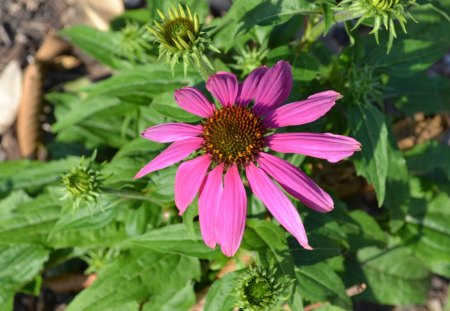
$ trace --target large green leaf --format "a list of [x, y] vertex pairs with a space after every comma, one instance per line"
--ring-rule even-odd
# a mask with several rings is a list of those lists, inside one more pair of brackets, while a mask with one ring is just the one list
[[201, 238], [199, 227], [196, 226], [195, 234], [193, 237], [183, 224], [176, 224], [153, 230], [143, 235], [135, 237], [129, 240], [127, 244], [155, 250], [162, 252], [180, 254], [198, 257], [201, 258], [210, 258], [220, 256], [219, 252], [213, 250], [207, 247]]
[[389, 129], [389, 142], [387, 146], [389, 162], [388, 163], [388, 172], [386, 182], [386, 189], [391, 190], [386, 192], [385, 205], [389, 210], [391, 216], [390, 223], [391, 230], [396, 233], [404, 223], [404, 217], [407, 211], [410, 201], [409, 176], [405, 159], [401, 151], [399, 151], [396, 145], [397, 143], [390, 127]]
[[161, 93], [177, 89], [187, 85], [193, 85], [199, 81], [198, 74], [190, 70], [185, 78], [181, 70], [176, 70], [173, 76], [167, 65], [161, 64], [152, 64], [124, 71], [108, 79], [95, 84], [88, 89], [89, 93], [88, 97], [109, 96], [116, 96], [128, 102], [147, 104], [150, 102], [151, 98]]
[[194, 304], [196, 300], [195, 292], [194, 292], [192, 284], [188, 283], [185, 287], [180, 289], [176, 288], [165, 292], [158, 295], [152, 296], [149, 302], [144, 305], [143, 311], [182, 311], [189, 310]]
[[0, 240], [4, 243], [29, 243], [46, 244], [47, 236], [56, 221], [60, 216], [60, 202], [52, 196], [48, 194], [44, 194], [31, 201], [21, 205], [11, 213], [0, 219]]
[[204, 308], [205, 311], [229, 311], [233, 310], [236, 305], [236, 295], [235, 291], [236, 281], [237, 277], [239, 277], [239, 273], [235, 272], [230, 272], [220, 279], [214, 282], [209, 290], [206, 298], [206, 302]]
[[326, 263], [322, 262], [317, 264], [309, 266], [303, 266], [296, 269], [297, 278], [300, 285], [301, 293], [303, 298], [312, 303], [326, 301], [342, 307], [347, 310], [351, 309], [352, 305], [350, 298], [346, 295], [345, 287], [338, 275]]
[[61, 200], [57, 198], [52, 194], [42, 194], [33, 200], [22, 204], [11, 213], [0, 219], [0, 242], [14, 245], [12, 244], [28, 243], [39, 244], [55, 248], [64, 248], [78, 246], [92, 247], [113, 245], [125, 239], [126, 237], [124, 226], [116, 222], [113, 222], [104, 227], [92, 229], [81, 228], [61, 232], [51, 237], [48, 236], [55, 224], [61, 217]]
[[2, 217], [9, 214], [15, 209], [19, 206], [23, 204], [32, 200], [23, 190], [16, 190], [18, 191], [13, 191], [9, 196], [2, 200], [0, 200], [0, 217]]
[[27, 283], [34, 279], [42, 269], [44, 264], [47, 260], [49, 255], [49, 251], [38, 245], [21, 244], [12, 246], [0, 245], [0, 310], [13, 310], [13, 302], [14, 292], [18, 290]]
[[382, 304], [397, 305], [404, 305], [419, 304], [425, 302], [428, 286], [428, 271], [421, 261], [415, 257], [408, 248], [400, 247], [396, 247], [386, 250], [382, 250], [375, 247], [368, 247], [360, 250], [357, 255], [361, 270], [357, 270], [357, 263], [348, 262], [348, 271], [355, 275], [351, 282], [360, 283], [367, 283], [367, 289], [357, 297], [360, 299], [365, 299]]
[[375, 189], [379, 207], [383, 204], [385, 196], [385, 186], [388, 169], [388, 156], [387, 152], [388, 136], [385, 120], [383, 114], [372, 105], [364, 104], [349, 105], [348, 112], [349, 126], [357, 140], [362, 144], [362, 148], [361, 152], [356, 154], [354, 163], [358, 174], [363, 176], [367, 179], [369, 183], [373, 184]]
[[410, 245], [413, 249], [415, 253], [433, 272], [446, 277], [450, 277], [450, 263], [449, 259], [450, 249], [450, 229], [448, 225], [450, 222], [450, 196], [446, 193], [442, 192], [430, 201], [423, 199], [416, 198], [412, 199], [409, 212], [405, 219], [407, 225], [403, 232], [403, 236], [408, 239]]
[[102, 63], [114, 69], [121, 69], [130, 68], [131, 66], [128, 62], [118, 56], [114, 51], [118, 51], [120, 47], [120, 36], [118, 33], [110, 32], [104, 32], [85, 25], [76, 25], [61, 31], [61, 34], [66, 37], [75, 45], [82, 49]]
[[200, 118], [188, 112], [181, 108], [175, 101], [173, 92], [168, 92], [160, 94], [153, 99], [152, 104], [155, 110], [161, 114], [165, 116], [171, 120], [179, 122], [196, 122], [200, 120]]
[[425, 176], [436, 181], [450, 181], [450, 148], [443, 144], [433, 141], [429, 141], [422, 144], [419, 144], [405, 154], [408, 168], [414, 175]]
[[[55, 224], [52, 229], [49, 236], [51, 238], [56, 234], [63, 231], [96, 229], [103, 227], [109, 223], [114, 219], [118, 212], [119, 204], [121, 209], [126, 208], [126, 203], [124, 199], [120, 199], [106, 195], [101, 195], [97, 204], [92, 207], [89, 207], [82, 203], [77, 209], [67, 208], [67, 212], [62, 215]], [[68, 207], [72, 207], [70, 203]]]
[[91, 98], [82, 101], [76, 102], [71, 106], [71, 110], [67, 112], [64, 116], [58, 119], [56, 123], [54, 123], [52, 127], [53, 131], [57, 132], [62, 129], [70, 127], [80, 122], [104, 111], [120, 105], [122, 102], [115, 97], [99, 96], [100, 97]]
[[431, 77], [424, 72], [420, 73], [407, 77], [390, 77], [389, 82], [389, 87], [386, 91], [385, 98], [399, 98], [394, 102], [398, 108], [409, 115], [412, 116], [418, 111], [428, 114], [437, 113], [443, 111], [448, 110], [448, 104], [450, 101], [450, 81], [445, 78], [437, 76]]
[[448, 49], [450, 41], [443, 36], [440, 40], [431, 40], [427, 39], [421, 40], [416, 38], [412, 39], [396, 40], [389, 54], [388, 54], [382, 49], [371, 46], [367, 48], [369, 52], [366, 58], [364, 58], [362, 63], [366, 64], [370, 64], [376, 67], [383, 67], [390, 75], [397, 76], [406, 76], [423, 71], [442, 57]]
[[36, 192], [46, 185], [60, 181], [62, 174], [77, 164], [80, 158], [73, 157], [69, 157], [62, 160], [56, 160], [49, 162], [45, 162], [25, 160], [21, 160], [2, 162], [0, 164], [0, 198], [12, 190], [23, 189], [33, 192]]
[[109, 310], [127, 302], [143, 302], [157, 295], [162, 295], [168, 291], [179, 290], [183, 289], [189, 281], [200, 277], [200, 267], [198, 259], [174, 254], [162, 253], [147, 249], [135, 248], [129, 253], [118, 258], [101, 270], [96, 281], [73, 300], [68, 307], [67, 311], [85, 310], [98, 311]]
[[242, 6], [241, 2], [246, 2], [246, 7], [244, 11], [241, 6], [240, 12], [233, 10], [231, 14], [235, 12], [239, 14], [244, 14], [239, 19], [237, 33], [246, 32], [256, 25], [269, 25], [274, 26], [288, 21], [292, 17], [301, 14], [321, 13], [321, 9], [313, 3], [303, 0], [265, 0], [263, 1], [258, 1], [256, 6], [250, 7], [248, 3], [253, 1], [237, 1], [235, 5]]

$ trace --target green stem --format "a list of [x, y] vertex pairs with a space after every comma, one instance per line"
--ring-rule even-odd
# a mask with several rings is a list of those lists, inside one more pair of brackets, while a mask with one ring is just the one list
[[199, 56], [198, 62], [193, 61], [194, 65], [204, 81], [207, 82], [208, 79], [210, 75], [214, 74], [216, 72], [200, 57]]
[[[308, 43], [314, 42], [319, 37], [324, 33], [325, 29], [325, 23], [323, 17], [314, 27], [308, 31], [307, 35], [303, 37], [297, 49], [299, 51]], [[358, 18], [362, 16], [359, 12], [346, 11], [340, 11], [335, 13], [334, 17], [335, 23], [342, 22]]]
[[119, 190], [111, 188], [103, 187], [101, 189], [104, 193], [112, 195], [121, 197], [127, 199], [134, 199], [144, 201], [149, 201], [154, 203], [158, 203], [148, 195], [140, 193], [140, 192], [125, 190]]

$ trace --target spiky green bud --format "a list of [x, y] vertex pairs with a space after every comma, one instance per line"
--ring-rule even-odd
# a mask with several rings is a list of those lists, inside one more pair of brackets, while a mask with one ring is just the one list
[[407, 21], [406, 17], [408, 16], [414, 20], [407, 10], [408, 7], [415, 4], [416, 0], [344, 0], [339, 5], [339, 10], [349, 12], [356, 15], [361, 16], [353, 29], [355, 28], [368, 19], [373, 19], [373, 28], [370, 33], [375, 35], [375, 37], [378, 45], [379, 41], [378, 31], [383, 27], [389, 32], [389, 37], [387, 45], [388, 53], [392, 47], [393, 41], [397, 36], [395, 28], [394, 21], [397, 20], [405, 34], [406, 32], [406, 26]]
[[159, 45], [159, 59], [164, 58], [166, 62], [171, 65], [172, 73], [175, 65], [182, 59], [184, 66], [184, 73], [186, 75], [190, 60], [196, 67], [201, 69], [207, 67], [210, 72], [214, 70], [213, 66], [206, 55], [206, 51], [209, 50], [219, 53], [221, 52], [213, 46], [206, 32], [203, 30], [197, 13], [193, 14], [187, 5], [183, 6], [179, 3], [178, 6], [171, 5], [167, 15], [157, 9], [157, 12], [161, 19], [160, 21], [155, 21], [153, 27], [146, 28], [154, 35], [156, 41]]
[[277, 278], [275, 269], [267, 269], [260, 267], [255, 267], [249, 269], [242, 273], [236, 282], [237, 306], [244, 310], [253, 311], [271, 311], [278, 310], [283, 302], [285, 302], [287, 298], [285, 294], [287, 288], [291, 286], [292, 282], [285, 277]]
[[248, 46], [238, 51], [240, 55], [232, 57], [236, 60], [237, 64], [232, 66], [236, 69], [242, 71], [242, 76], [247, 76], [250, 72], [259, 67], [263, 64], [263, 61], [266, 57], [269, 51], [267, 49], [260, 47], [261, 48], [255, 47], [251, 48]]
[[[101, 189], [104, 179], [100, 172], [99, 172], [93, 168], [93, 158], [89, 159], [82, 159], [76, 167], [72, 168], [69, 172], [62, 176], [62, 184], [64, 185], [66, 193], [63, 199], [70, 198], [74, 201], [74, 208], [77, 208], [80, 203], [83, 202], [90, 204], [96, 204], [101, 193]], [[95, 159], [95, 154], [93, 156]]]
[[141, 27], [135, 24], [127, 22], [124, 28], [121, 29], [119, 33], [119, 49], [118, 54], [127, 58], [132, 63], [145, 63], [149, 61], [149, 55], [148, 51], [150, 51], [152, 47], [149, 43], [151, 40], [150, 34], [146, 31], [145, 27]]
[[96, 248], [90, 250], [80, 258], [83, 260], [89, 265], [85, 272], [86, 274], [95, 273], [99, 272], [102, 268], [119, 256], [121, 250], [117, 248]]
[[376, 76], [373, 71], [369, 66], [357, 67], [355, 66], [350, 69], [348, 80], [346, 84], [352, 97], [355, 102], [364, 102], [368, 103], [373, 102], [382, 102], [382, 96], [386, 88], [380, 76]]

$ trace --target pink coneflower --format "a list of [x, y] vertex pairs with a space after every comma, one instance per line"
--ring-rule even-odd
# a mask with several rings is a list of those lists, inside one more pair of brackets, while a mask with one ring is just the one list
[[163, 143], [174, 142], [139, 171], [134, 178], [139, 178], [149, 173], [162, 169], [182, 160], [198, 149], [197, 157], [180, 164], [175, 179], [175, 202], [181, 216], [198, 192], [199, 218], [201, 233], [206, 245], [214, 249], [217, 243], [226, 256], [233, 256], [239, 248], [244, 232], [247, 208], [247, 198], [241, 175], [246, 175], [251, 190], [264, 204], [279, 223], [296, 238], [303, 248], [311, 249], [299, 214], [287, 195], [281, 190], [279, 185], [288, 193], [316, 211], [327, 212], [333, 209], [333, 202], [330, 196], [304, 173], [285, 160], [269, 154], [268, 150], [285, 153], [297, 153], [336, 162], [351, 155], [360, 149], [360, 143], [349, 137], [325, 133], [273, 133], [280, 127], [305, 124], [316, 120], [329, 111], [341, 95], [334, 91], [326, 91], [312, 95], [305, 100], [280, 106], [289, 96], [292, 86], [292, 75], [289, 63], [281, 60], [271, 68], [263, 67], [257, 68], [240, 85], [234, 73], [222, 72], [210, 76], [205, 88], [222, 104], [218, 108], [195, 88], [185, 87], [175, 92], [175, 100], [184, 110], [204, 118], [201, 125], [193, 125], [182, 123], [166, 123], [148, 128], [141, 134], [144, 138]]

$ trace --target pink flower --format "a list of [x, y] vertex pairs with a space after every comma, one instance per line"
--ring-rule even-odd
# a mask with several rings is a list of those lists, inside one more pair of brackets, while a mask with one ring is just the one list
[[218, 108], [195, 88], [185, 87], [175, 92], [175, 100], [184, 110], [204, 118], [200, 126], [181, 123], [167, 123], [148, 128], [141, 134], [144, 138], [163, 143], [174, 142], [139, 171], [134, 178], [139, 178], [154, 171], [162, 169], [182, 160], [199, 149], [196, 157], [181, 164], [177, 171], [175, 179], [175, 202], [181, 216], [198, 193], [200, 231], [206, 245], [214, 249], [217, 243], [226, 256], [233, 256], [239, 248], [244, 232], [247, 208], [247, 198], [241, 175], [245, 174], [251, 189], [283, 227], [294, 236], [305, 249], [311, 249], [299, 214], [289, 198], [279, 187], [311, 208], [322, 213], [333, 210], [333, 202], [330, 196], [304, 173], [285, 160], [267, 153], [267, 149], [284, 153], [298, 153], [335, 162], [350, 156], [360, 149], [360, 143], [349, 137], [331, 134], [301, 133], [273, 133], [274, 129], [313, 122], [329, 111], [341, 95], [334, 91], [327, 91], [312, 95], [305, 100], [280, 106], [290, 94], [292, 83], [291, 67], [286, 61], [280, 61], [271, 68], [263, 67], [257, 68], [240, 85], [234, 73], [220, 72], [210, 77], [206, 85], [207, 89], [222, 105]]

